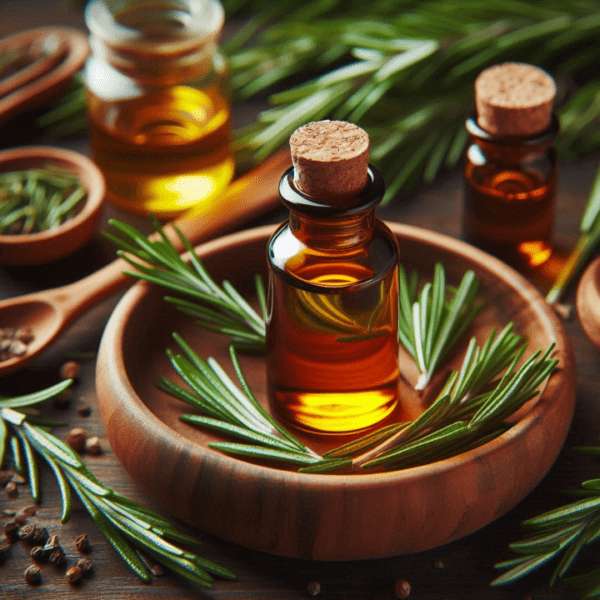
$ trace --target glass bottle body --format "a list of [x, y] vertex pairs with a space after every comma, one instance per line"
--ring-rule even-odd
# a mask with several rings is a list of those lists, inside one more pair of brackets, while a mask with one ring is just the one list
[[539, 266], [549, 258], [552, 252], [552, 245], [557, 169], [557, 158], [551, 143], [558, 131], [558, 121], [554, 117], [550, 128], [534, 137], [498, 137], [484, 132], [472, 117], [466, 124], [471, 140], [466, 154], [463, 229], [464, 236], [467, 241], [498, 257], [519, 270], [527, 270]]
[[[385, 225], [374, 217], [374, 206], [352, 211], [322, 210], [320, 215], [308, 214], [305, 209], [286, 202], [292, 211], [289, 222], [280, 227], [270, 240], [268, 251], [270, 272], [267, 332], [267, 379], [269, 394], [275, 411], [285, 420], [298, 427], [313, 432], [342, 433], [363, 430], [377, 423], [390, 414], [398, 402], [399, 369], [398, 364], [398, 250], [395, 238]], [[288, 181], [285, 188], [292, 189]]]
[[215, 40], [220, 30], [222, 19], [220, 5], [212, 0], [161, 0], [151, 5], [130, 0], [122, 3], [118, 13], [111, 14], [103, 0], [93, 0], [86, 9], [86, 20], [91, 32], [92, 55], [86, 64], [85, 77], [92, 157], [105, 174], [109, 201], [127, 210], [143, 214], [151, 212], [160, 217], [169, 218], [217, 197], [233, 177], [234, 163], [230, 147], [230, 105], [226, 87], [227, 71], [225, 62], [218, 52]]

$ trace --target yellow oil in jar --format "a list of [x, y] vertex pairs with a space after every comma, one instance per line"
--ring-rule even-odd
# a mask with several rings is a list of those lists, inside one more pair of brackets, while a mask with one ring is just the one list
[[87, 99], [90, 122], [90, 140], [92, 156], [106, 177], [108, 200], [126, 210], [142, 214], [152, 213], [162, 218], [171, 218], [194, 207], [211, 202], [218, 197], [234, 176], [234, 162], [230, 146], [230, 105], [217, 86], [200, 90], [181, 85], [146, 92], [141, 96], [115, 100], [102, 99], [89, 90]]

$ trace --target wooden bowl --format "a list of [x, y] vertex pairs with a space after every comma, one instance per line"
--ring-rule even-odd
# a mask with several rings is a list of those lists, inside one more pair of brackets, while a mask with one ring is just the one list
[[[555, 342], [560, 366], [550, 379], [542, 397], [523, 408], [515, 425], [507, 433], [472, 451], [430, 465], [381, 474], [339, 475], [305, 474], [227, 456], [206, 447], [215, 437], [180, 421], [178, 416], [193, 409], [155, 388], [161, 374], [177, 381], [164, 350], [173, 346], [170, 333], [177, 330], [205, 359], [212, 355], [231, 373], [226, 339], [203, 330], [161, 300], [165, 291], [139, 282], [123, 298], [113, 314], [103, 336], [97, 366], [97, 389], [102, 416], [113, 451], [137, 483], [167, 510], [198, 527], [221, 538], [249, 548], [287, 556], [329, 560], [363, 559], [417, 552], [449, 542], [477, 530], [508, 511], [537, 485], [554, 461], [567, 435], [574, 407], [575, 393], [574, 358], [564, 327], [534, 287], [501, 262], [465, 243], [418, 228], [394, 224], [390, 225], [400, 243], [401, 259], [408, 269], [417, 268], [424, 277], [431, 278], [435, 261], [444, 262], [449, 283], [458, 283], [466, 269], [473, 268], [484, 282], [482, 294], [488, 303], [473, 331], [481, 340], [494, 327], [515, 321], [517, 331], [529, 337], [531, 352]], [[246, 295], [250, 295], [255, 272], [265, 273], [265, 249], [271, 226], [230, 235], [197, 248], [209, 272], [232, 281]], [[243, 356], [242, 367], [256, 395], [267, 407], [263, 358]], [[420, 399], [404, 385], [401, 391], [402, 410], [415, 415], [424, 409]], [[298, 435], [319, 452], [327, 443]], [[403, 360], [402, 372], [413, 377]]]
[[5, 54], [14, 51], [22, 51], [34, 44], [49, 40], [56, 46], [54, 51], [45, 57], [41, 56], [30, 65], [23, 68], [13, 75], [5, 78], [0, 87], [0, 125], [17, 115], [47, 104], [68, 90], [71, 77], [81, 69], [90, 53], [90, 49], [86, 33], [67, 27], [42, 27], [17, 33], [0, 40], [0, 53]]
[[98, 226], [105, 197], [105, 183], [103, 175], [93, 161], [83, 155], [69, 150], [49, 147], [20, 147], [0, 152], [0, 172], [6, 172], [38, 168], [50, 165], [69, 171], [77, 176], [87, 191], [87, 197], [78, 213], [53, 229], [27, 234], [0, 235], [0, 265], [36, 265], [51, 262], [70, 254], [82, 246], [91, 238]]
[[582, 275], [577, 289], [576, 298], [576, 305], [578, 317], [581, 325], [585, 333], [595, 346], [600, 349], [600, 256], [590, 263]]

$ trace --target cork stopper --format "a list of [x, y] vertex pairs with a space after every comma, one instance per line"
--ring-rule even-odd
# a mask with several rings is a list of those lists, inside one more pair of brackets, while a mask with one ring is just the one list
[[494, 135], [527, 136], [539, 133], [549, 127], [551, 121], [553, 104], [556, 93], [556, 87], [553, 79], [543, 70], [535, 66], [525, 63], [507, 62], [484, 70], [475, 80], [475, 95], [478, 126]]
[[290, 139], [291, 155], [294, 168], [294, 185], [304, 194], [316, 199], [326, 199], [352, 196], [360, 192], [368, 182], [369, 138], [366, 132], [354, 124], [340, 121], [320, 121], [305, 125], [294, 132]]

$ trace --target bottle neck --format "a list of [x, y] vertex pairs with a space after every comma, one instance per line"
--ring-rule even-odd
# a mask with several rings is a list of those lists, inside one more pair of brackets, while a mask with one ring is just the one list
[[312, 198], [301, 193], [294, 184], [294, 171], [293, 167], [286, 172], [281, 179], [279, 189], [282, 201], [290, 209], [289, 227], [294, 236], [307, 246], [317, 250], [337, 250], [344, 251], [364, 245], [371, 239], [376, 224], [375, 209], [383, 197], [385, 190], [383, 178], [377, 169], [369, 165], [369, 179], [367, 184], [359, 194], [344, 198]]
[[477, 146], [477, 151], [482, 153], [486, 159], [499, 164], [513, 164], [538, 158], [547, 153], [550, 149], [552, 143], [559, 131], [559, 125], [558, 118], [553, 113], [550, 125], [547, 129], [532, 136], [503, 136], [492, 134], [481, 128], [478, 124], [475, 116], [468, 118], [465, 125], [472, 142]]
[[145, 2], [138, 0], [126, 0], [119, 3], [117, 9], [111, 0], [91, 0], [85, 11], [85, 20], [90, 32], [90, 44], [94, 56], [102, 60], [121, 73], [143, 85], [171, 85], [199, 78], [210, 72], [224, 18], [223, 8], [217, 0], [158, 0], [154, 2]]

